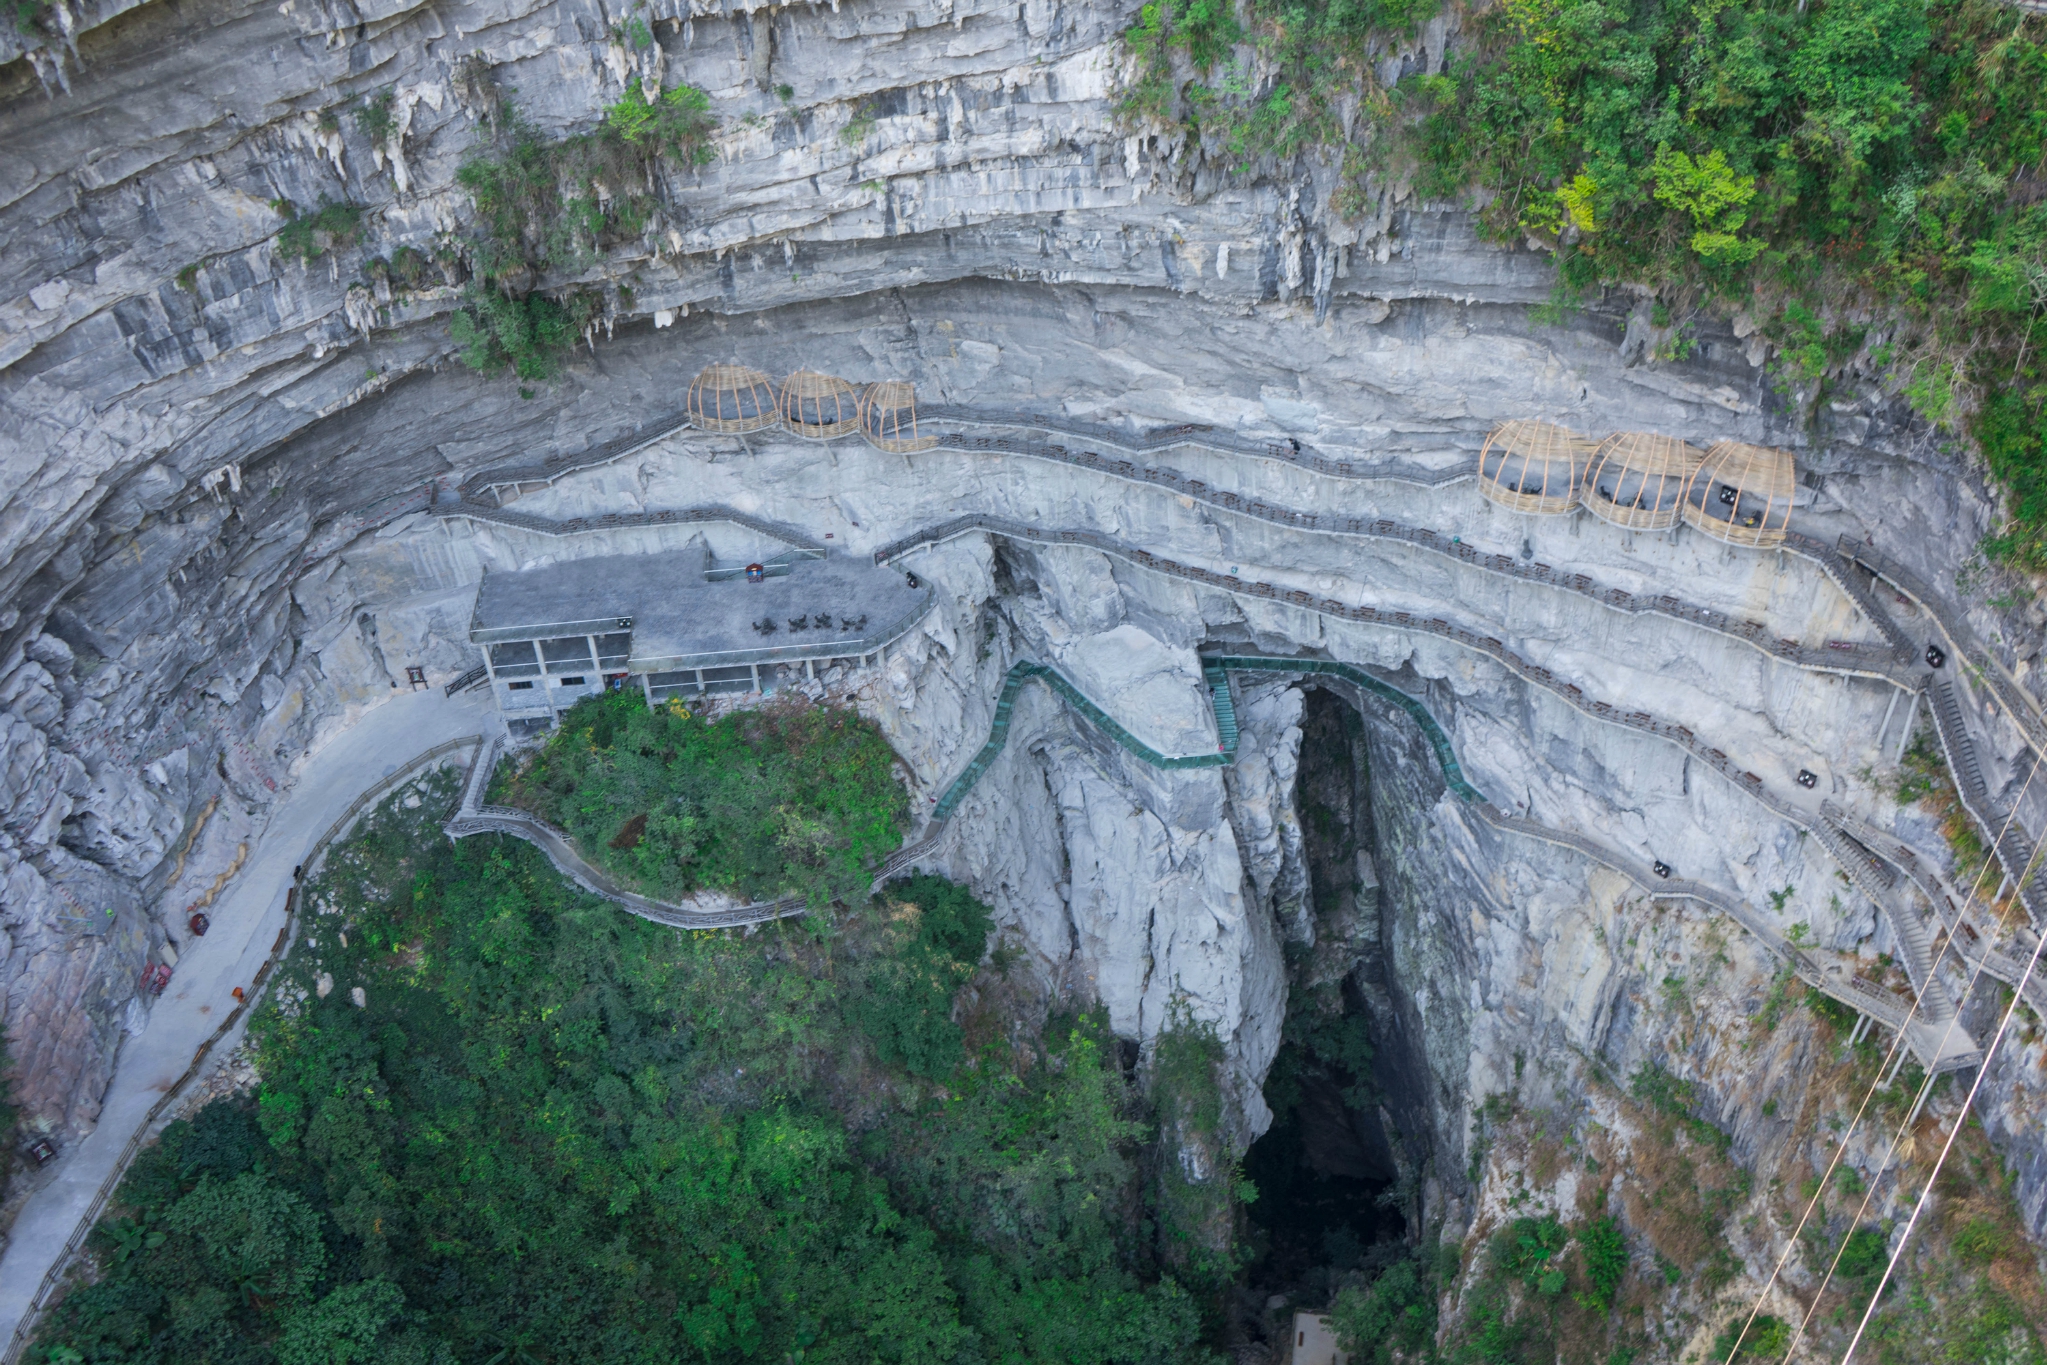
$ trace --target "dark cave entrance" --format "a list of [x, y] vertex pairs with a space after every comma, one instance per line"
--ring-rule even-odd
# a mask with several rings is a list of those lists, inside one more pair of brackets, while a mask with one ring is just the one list
[[1275, 1070], [1291, 1061], [1299, 1082], [1296, 1098], [1282, 1110], [1277, 1104], [1273, 1126], [1246, 1154], [1243, 1171], [1259, 1192], [1248, 1211], [1254, 1260], [1247, 1277], [1254, 1290], [1320, 1299], [1332, 1294], [1349, 1273], [1375, 1270], [1406, 1254], [1406, 1221], [1397, 1204], [1398, 1170], [1357, 1131], [1363, 1118], [1376, 1133], [1378, 1117], [1362, 1115], [1345, 1103], [1345, 1077], [1322, 1068], [1298, 1053], [1291, 1060], [1284, 1051]]
[[1288, 945], [1289, 995], [1282, 1045], [1263, 1092], [1274, 1113], [1274, 1124], [1246, 1153], [1243, 1172], [1259, 1191], [1247, 1210], [1249, 1243], [1255, 1257], [1247, 1272], [1246, 1285], [1256, 1296], [1277, 1295], [1318, 1307], [1343, 1284], [1365, 1278], [1408, 1253], [1401, 1164], [1388, 1130], [1383, 1087], [1401, 1072], [1382, 1057], [1385, 977], [1364, 720], [1343, 697], [1318, 687], [1306, 690], [1297, 796], [1308, 868], [1314, 942]]

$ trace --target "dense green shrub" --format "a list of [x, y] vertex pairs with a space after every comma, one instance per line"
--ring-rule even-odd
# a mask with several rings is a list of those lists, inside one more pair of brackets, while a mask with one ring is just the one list
[[1744, 1317], [1735, 1319], [1716, 1338], [1712, 1352], [1712, 1359], [1722, 1362], [1741, 1360], [1778, 1361], [1791, 1346], [1791, 1328], [1786, 1322], [1772, 1315], [1760, 1314], [1751, 1321]]
[[568, 711], [542, 749], [510, 778], [504, 798], [569, 831], [585, 857], [653, 895], [671, 898], [711, 887], [757, 901], [801, 892], [816, 906], [841, 897], [863, 899], [875, 864], [900, 845], [907, 824], [908, 798], [895, 773], [895, 755], [878, 729], [849, 709], [778, 706], [738, 712], [708, 724], [679, 703], [648, 709], [637, 692], [625, 690], [587, 698]]
[[[943, 1095], [892, 1072], [878, 1111], [852, 1034], [864, 983], [838, 960], [843, 943], [771, 926], [755, 937], [676, 933], [573, 890], [529, 844], [484, 835], [450, 843], [435, 826], [457, 792], [452, 775], [432, 779], [418, 808], [387, 801], [307, 888], [305, 931], [253, 1026], [263, 1081], [254, 1103], [220, 1102], [168, 1130], [123, 1183], [114, 1220], [95, 1234], [99, 1282], [73, 1290], [48, 1320], [33, 1358], [106, 1365], [483, 1365], [672, 1365], [676, 1362], [1166, 1365], [1206, 1361], [1191, 1300], [1168, 1279], [1145, 1276], [1134, 1098], [1088, 1020], [965, 1070]], [[963, 958], [987, 910], [923, 878], [911, 884], [933, 928], [907, 940]], [[907, 911], [882, 904], [867, 953], [889, 954], [906, 941], [884, 927]]]
[[1437, 1321], [1439, 1286], [1435, 1267], [1425, 1249], [1418, 1249], [1415, 1255], [1392, 1264], [1365, 1288], [1348, 1287], [1338, 1294], [1330, 1309], [1333, 1327], [1344, 1350], [1360, 1365], [1393, 1365], [1396, 1350], [1410, 1359], [1433, 1344]]
[[1602, 1215], [1591, 1220], [1577, 1235], [1590, 1289], [1589, 1300], [1598, 1311], [1604, 1312], [1610, 1309], [1628, 1268], [1630, 1256], [1625, 1236], [1613, 1215]]
[[570, 294], [563, 302], [532, 293], [518, 298], [472, 284], [464, 289], [464, 308], [451, 317], [451, 334], [466, 365], [482, 373], [494, 373], [509, 365], [520, 379], [551, 379], [596, 311], [596, 301], [584, 294]]
[[924, 1077], [948, 1078], [961, 1059], [962, 1031], [951, 1017], [955, 996], [981, 960], [991, 924], [988, 912], [966, 889], [939, 877], [920, 874], [892, 884], [887, 893], [911, 923], [908, 939], [867, 968], [865, 995], [854, 1005], [853, 1016], [883, 1062]]
[[352, 243], [359, 232], [363, 211], [360, 206], [323, 200], [321, 206], [313, 214], [302, 216], [290, 201], [279, 199], [271, 206], [287, 219], [277, 236], [279, 255], [307, 264], [334, 248]]
[[[1776, 0], [1738, 6], [1719, 0], [1516, 0], [1466, 11], [1446, 69], [1382, 86], [1372, 68], [1437, 8], [1437, 0], [1249, 0], [1250, 34], [1212, 0], [1153, 0], [1126, 36], [1139, 64], [1125, 114], [1180, 122], [1239, 166], [1321, 145], [1340, 152], [1351, 188], [1338, 207], [1357, 207], [1366, 174], [1411, 182], [1425, 199], [1468, 198], [1486, 235], [1505, 243], [1533, 237], [1556, 249], [1561, 300], [1621, 280], [1653, 286], [1672, 329], [1666, 356], [1685, 352], [1685, 321], [1710, 300], [1747, 309], [1782, 352], [1782, 380], [1816, 410], [1822, 388], [1854, 356], [1887, 376], [1929, 420], [1967, 428], [2011, 497], [2012, 520], [1988, 548], [2027, 569], [2047, 569], [2047, 317], [2047, 186], [2038, 169], [2047, 150], [2047, 43], [2018, 8], [1982, 0]], [[1262, 49], [1254, 64], [1229, 47], [1242, 38]]]
[[1515, 1219], [1494, 1238], [1494, 1256], [1497, 1264], [1511, 1276], [1521, 1279], [1528, 1288], [1549, 1298], [1561, 1293], [1568, 1281], [1562, 1262], [1562, 1253], [1569, 1240], [1569, 1234], [1552, 1214], [1539, 1217], [1528, 1216]]

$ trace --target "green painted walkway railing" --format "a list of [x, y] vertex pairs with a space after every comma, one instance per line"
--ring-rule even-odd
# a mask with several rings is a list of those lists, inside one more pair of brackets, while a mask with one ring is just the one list
[[1086, 696], [1059, 671], [1048, 665], [1026, 661], [1017, 663], [1008, 671], [995, 711], [989, 738], [968, 766], [945, 791], [932, 811], [935, 824], [945, 822], [1005, 747], [1016, 697], [1025, 683], [1038, 678], [1124, 748], [1151, 766], [1175, 770], [1225, 766], [1235, 759], [1237, 727], [1226, 680], [1204, 668], [1221, 742], [1216, 753], [1179, 756], [1168, 756], [1143, 743]]
[[1447, 733], [1421, 701], [1389, 685], [1358, 667], [1340, 662], [1268, 656], [1218, 656], [1211, 661], [1224, 670], [1240, 672], [1291, 673], [1335, 676], [1395, 704], [1410, 715], [1422, 730], [1437, 757], [1447, 786], [1466, 803], [1481, 803], [1487, 798], [1466, 780]]
[[1464, 777], [1447, 734], [1423, 703], [1352, 665], [1331, 661], [1271, 656], [1202, 656], [1202, 666], [1220, 740], [1217, 753], [1168, 757], [1140, 741], [1050, 665], [1025, 661], [1011, 667], [996, 705], [989, 737], [968, 766], [947, 788], [933, 808], [933, 825], [944, 825], [1005, 748], [1017, 696], [1025, 682], [1040, 679], [1101, 730], [1147, 764], [1164, 769], [1190, 769], [1228, 766], [1237, 754], [1239, 731], [1227, 675], [1231, 672], [1331, 675], [1394, 703], [1414, 718], [1431, 745], [1449, 788], [1468, 804], [1486, 799]]

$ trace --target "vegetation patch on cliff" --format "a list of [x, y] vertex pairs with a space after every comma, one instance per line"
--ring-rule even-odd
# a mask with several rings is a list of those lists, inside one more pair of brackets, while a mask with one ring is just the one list
[[[953, 984], [982, 959], [987, 909], [936, 879], [915, 879], [824, 933], [773, 925], [752, 936], [676, 932], [575, 891], [526, 843], [485, 835], [450, 843], [437, 828], [457, 785], [443, 774], [389, 800], [308, 885], [304, 930], [255, 1026], [262, 1082], [252, 1104], [220, 1103], [173, 1127], [137, 1162], [91, 1244], [93, 1268], [48, 1319], [32, 1359], [78, 1365], [346, 1365], [350, 1362], [603, 1365], [754, 1361], [1180, 1365], [1207, 1360], [1196, 1304], [1157, 1263], [1141, 1169], [1151, 1126], [1097, 1019], [1072, 1015], [975, 1055], [943, 1055]], [[943, 1087], [888, 1059], [910, 1033]], [[904, 972], [936, 979], [899, 999]]]
[[467, 248], [475, 276], [451, 325], [464, 362], [480, 372], [495, 373], [509, 366], [522, 379], [548, 379], [600, 310], [599, 298], [573, 289], [554, 299], [534, 291], [548, 271], [574, 270], [595, 262], [606, 248], [641, 237], [664, 212], [658, 188], [662, 167], [688, 168], [709, 162], [709, 138], [718, 125], [705, 92], [685, 83], [651, 97], [636, 79], [591, 132], [550, 139], [493, 90], [494, 143], [462, 164], [456, 178], [476, 206], [476, 229]]
[[624, 689], [585, 699], [568, 711], [542, 747], [498, 776], [492, 797], [531, 812], [569, 832], [585, 858], [647, 894], [671, 900], [708, 887], [754, 901], [801, 893], [816, 907], [837, 898], [862, 899], [878, 862], [901, 845], [908, 821], [908, 797], [892, 750], [878, 728], [850, 709], [812, 706], [797, 698], [707, 722], [678, 701], [649, 709], [638, 693]]
[[1348, 186], [1339, 210], [1362, 208], [1367, 181], [1410, 184], [1425, 199], [1468, 201], [1484, 234], [1506, 245], [1534, 241], [1556, 253], [1560, 303], [1615, 282], [1656, 289], [1671, 358], [1687, 350], [1684, 326], [1703, 307], [1743, 310], [1781, 351], [1780, 381], [1812, 412], [1846, 368], [1886, 379], [1929, 420], [1969, 433], [2010, 496], [2010, 523], [1987, 547], [2016, 566], [2047, 571], [2047, 87], [2047, 44], [2021, 9], [1984, 0], [1822, 0], [1744, 5], [1653, 0], [1507, 0], [1456, 7], [1448, 51], [1406, 61], [1438, 0], [1249, 0], [1241, 12], [1217, 0], [1150, 0], [1126, 37], [1140, 64], [1124, 105], [1128, 117], [1175, 122], [1234, 167], [1286, 159], [1316, 146], [1342, 159]]

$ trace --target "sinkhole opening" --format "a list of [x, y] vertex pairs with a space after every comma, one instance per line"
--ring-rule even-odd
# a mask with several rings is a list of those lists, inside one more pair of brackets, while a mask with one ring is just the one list
[[1330, 1070], [1297, 1045], [1287, 1046], [1273, 1067], [1279, 1086], [1267, 1082], [1268, 1104], [1276, 1098], [1274, 1124], [1246, 1153], [1243, 1170], [1258, 1192], [1248, 1210], [1253, 1254], [1249, 1280], [1254, 1290], [1310, 1301], [1332, 1294], [1352, 1273], [1372, 1273], [1406, 1254], [1406, 1222], [1397, 1200], [1398, 1174], [1377, 1113], [1356, 1109], [1349, 1100], [1359, 1089], [1354, 1078]]
[[1374, 1026], [1373, 996], [1386, 994], [1366, 726], [1349, 701], [1325, 688], [1305, 689], [1297, 791], [1308, 886], [1307, 922], [1289, 933], [1287, 1009], [1281, 1045], [1263, 1090], [1273, 1124], [1248, 1150], [1242, 1169], [1258, 1192], [1246, 1211], [1252, 1262], [1246, 1285], [1256, 1293], [1319, 1307], [1343, 1285], [1367, 1278], [1407, 1253], [1400, 1161], [1388, 1125], [1388, 1083], [1399, 1075]]

